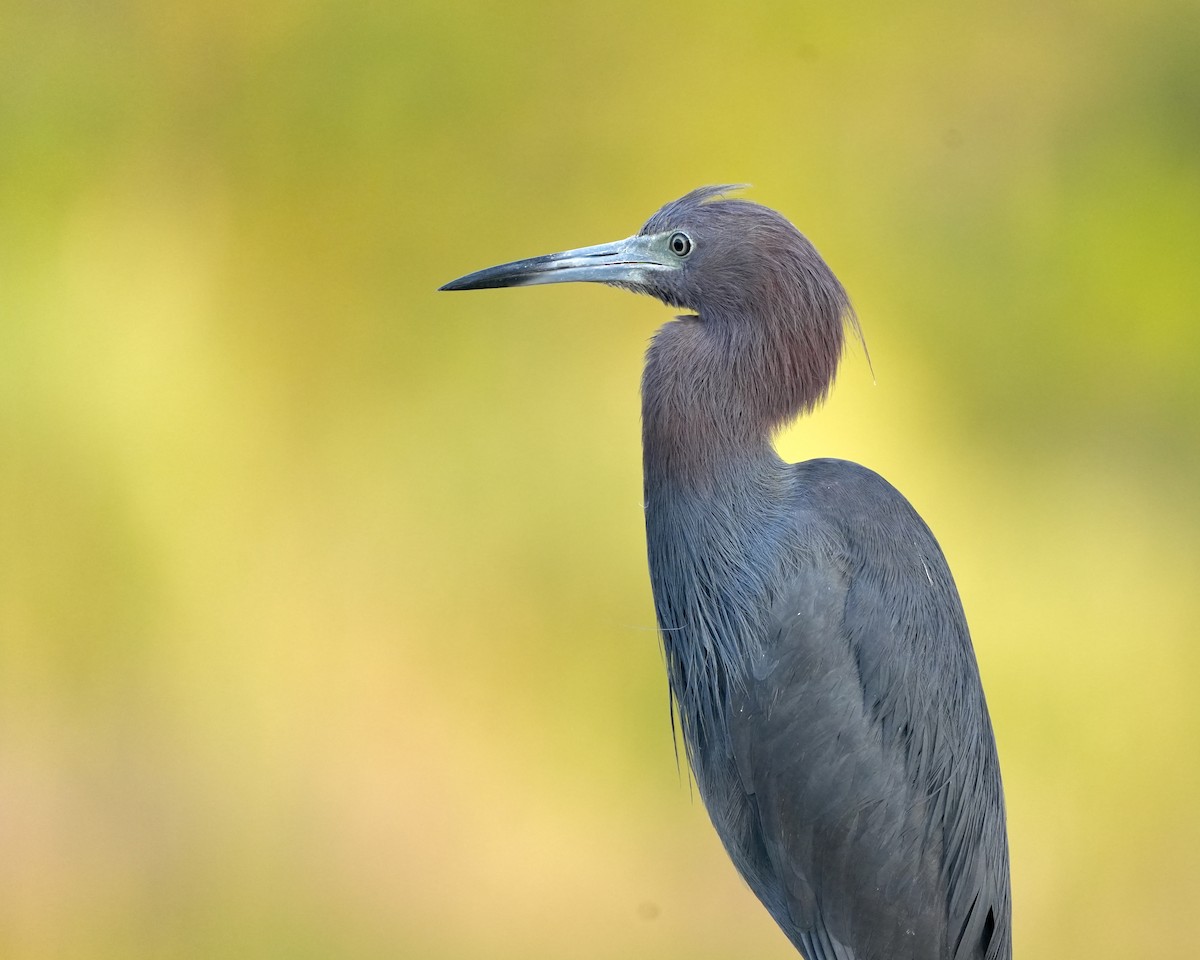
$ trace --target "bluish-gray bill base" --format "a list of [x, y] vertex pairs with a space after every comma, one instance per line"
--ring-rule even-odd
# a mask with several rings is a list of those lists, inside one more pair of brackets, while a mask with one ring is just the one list
[[822, 401], [833, 384], [849, 324], [858, 327], [845, 290], [812, 245], [781, 215], [756, 203], [727, 197], [730, 187], [706, 187], [664, 206], [632, 238], [487, 268], [444, 285], [448, 291], [590, 280], [624, 288], [691, 312], [660, 327], [648, 351], [642, 384], [645, 503], [650, 574], [670, 682], [691, 767], [712, 821], [739, 872], [806, 960], [1011, 960], [1009, 871], [1003, 793], [993, 734], [964, 612], [950, 570], [931, 531], [902, 495], [872, 470], [833, 458], [785, 464], [771, 445], [773, 432]]

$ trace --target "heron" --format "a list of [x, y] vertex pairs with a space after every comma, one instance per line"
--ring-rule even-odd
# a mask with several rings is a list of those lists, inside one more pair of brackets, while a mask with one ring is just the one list
[[707, 186], [666, 204], [628, 239], [501, 264], [446, 283], [443, 291], [588, 281], [649, 295], [684, 313], [663, 325], [650, 341], [642, 379], [644, 505], [650, 578], [672, 705], [699, 793], [725, 850], [752, 891], [805, 960], [1011, 960], [1011, 904], [1004, 799], [994, 734], [961, 600], [943, 552], [928, 526], [901, 493], [875, 472], [849, 461], [825, 458], [790, 465], [778, 455], [772, 439], [782, 427], [818, 406], [830, 392], [850, 331], [862, 335], [847, 292], [810, 241], [777, 211], [735, 195], [733, 186]]

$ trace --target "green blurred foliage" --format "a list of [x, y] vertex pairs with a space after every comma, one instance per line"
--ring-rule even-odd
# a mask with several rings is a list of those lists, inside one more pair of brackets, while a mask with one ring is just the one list
[[877, 383], [855, 352], [828, 407], [780, 439], [788, 456], [845, 455], [877, 468], [905, 491], [940, 536], [965, 596], [1000, 741], [1010, 806], [1017, 949], [1022, 958], [1102, 957], [1126, 942], [1162, 960], [1193, 956], [1187, 918], [1200, 898], [1200, 651], [1200, 323], [1200, 10], [1193, 1], [1000, 4], [504, 4], [266, 2], [35, 4], [0, 5], [0, 858], [0, 955], [11, 958], [248, 957], [786, 957], [794, 955], [727, 863], [674, 756], [641, 542], [637, 382], [643, 345], [665, 310], [601, 287], [437, 296], [438, 283], [493, 262], [627, 235], [661, 203], [700, 183], [746, 181], [811, 235], [853, 293], [869, 341]]

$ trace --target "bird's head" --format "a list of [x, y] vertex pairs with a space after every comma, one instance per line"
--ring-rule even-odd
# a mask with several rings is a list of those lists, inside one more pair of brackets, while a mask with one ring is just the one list
[[[478, 271], [443, 285], [442, 290], [463, 290], [579, 281], [598, 282], [649, 295], [671, 306], [693, 311], [705, 336], [691, 341], [689, 357], [696, 359], [696, 350], [735, 366], [743, 391], [749, 383], [769, 384], [771, 389], [760, 389], [760, 419], [774, 426], [821, 401], [832, 382], [844, 343], [844, 322], [848, 320], [861, 341], [861, 332], [843, 287], [810, 242], [782, 215], [759, 204], [725, 195], [737, 187], [713, 186], [697, 189], [659, 209], [636, 234], [624, 240], [516, 261]], [[663, 331], [680, 332], [669, 323]]]
[[442, 290], [464, 290], [581, 281], [602, 283], [653, 296], [672, 307], [688, 308], [707, 320], [748, 316], [761, 321], [777, 314], [838, 324], [849, 303], [839, 282], [807, 239], [781, 215], [757, 203], [725, 196], [736, 186], [701, 187], [659, 209], [635, 235], [618, 241], [510, 262], [473, 273], [443, 285]]

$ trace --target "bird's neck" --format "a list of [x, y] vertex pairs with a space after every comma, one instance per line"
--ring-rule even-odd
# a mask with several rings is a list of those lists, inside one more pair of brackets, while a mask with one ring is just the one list
[[642, 386], [644, 457], [647, 483], [681, 485], [700, 491], [776, 472], [780, 465], [770, 440], [774, 431], [823, 398], [833, 376], [833, 369], [814, 371], [805, 368], [804, 345], [772, 334], [770, 328], [744, 321], [734, 324], [686, 316], [665, 325], [658, 331], [648, 351]]
[[788, 500], [789, 471], [770, 443], [773, 428], [803, 406], [802, 399], [764, 396], [753, 388], [774, 372], [754, 366], [762, 361], [762, 343], [724, 343], [719, 329], [706, 328], [701, 320], [678, 320], [659, 331], [648, 353], [643, 388], [643, 424], [645, 503], [650, 573], [671, 683], [693, 761], [712, 737], [723, 735], [724, 691], [739, 684], [758, 655], [763, 629], [759, 620], [770, 604], [771, 585], [787, 523], [782, 508]]

